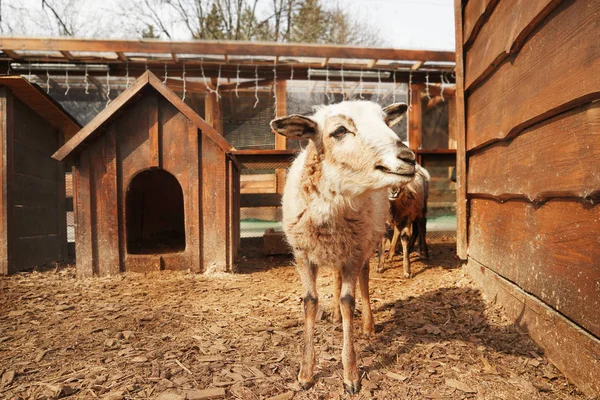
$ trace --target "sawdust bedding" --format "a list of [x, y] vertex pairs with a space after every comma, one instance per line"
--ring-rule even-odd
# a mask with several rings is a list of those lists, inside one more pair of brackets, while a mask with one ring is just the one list
[[300, 282], [289, 257], [264, 257], [255, 249], [246, 249], [240, 262], [240, 273], [207, 277], [184, 272], [130, 273], [108, 278], [76, 279], [73, 265], [0, 278], [0, 398], [33, 399], [77, 398], [82, 399], [272, 399], [580, 399], [584, 398], [548, 360], [524, 332], [508, 322], [499, 307], [485, 302], [480, 293], [463, 274], [454, 252], [454, 243], [444, 238], [430, 244], [431, 258], [429, 265], [422, 264], [413, 253], [415, 278], [403, 279], [401, 257], [397, 257], [384, 273], [377, 275], [372, 259], [371, 282], [372, 301], [377, 333], [371, 340], [360, 336], [360, 300], [357, 305], [355, 326], [362, 381], [361, 394], [352, 397], [343, 393], [341, 373], [341, 325], [330, 323], [331, 275], [324, 270], [319, 280], [320, 309], [316, 331], [317, 383], [311, 390], [302, 391], [296, 381], [303, 336]]

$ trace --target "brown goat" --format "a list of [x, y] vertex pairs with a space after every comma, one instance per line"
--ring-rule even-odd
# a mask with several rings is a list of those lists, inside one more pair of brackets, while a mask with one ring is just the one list
[[[407, 185], [400, 187], [394, 187], [389, 191], [390, 203], [390, 219], [389, 224], [393, 229], [393, 234], [388, 253], [387, 259], [391, 260], [395, 254], [398, 238], [400, 238], [403, 250], [403, 265], [404, 275], [407, 279], [411, 276], [410, 257], [410, 251], [418, 237], [419, 241], [419, 252], [429, 258], [428, 249], [426, 241], [426, 215], [430, 178], [429, 174], [424, 168], [417, 164], [416, 169], [415, 179]], [[385, 264], [384, 245], [387, 240], [383, 238], [379, 252], [379, 260], [377, 272], [382, 272]]]

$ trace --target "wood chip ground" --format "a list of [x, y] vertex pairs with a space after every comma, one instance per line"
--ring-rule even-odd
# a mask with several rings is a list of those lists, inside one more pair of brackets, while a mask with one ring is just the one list
[[413, 254], [414, 279], [402, 279], [401, 257], [397, 257], [384, 273], [377, 274], [372, 259], [371, 292], [377, 335], [369, 341], [360, 334], [360, 300], [357, 305], [355, 328], [362, 380], [361, 394], [351, 397], [342, 392], [341, 325], [331, 323], [331, 274], [324, 269], [319, 280], [321, 316], [316, 329], [317, 368], [316, 386], [303, 392], [296, 382], [303, 334], [301, 287], [290, 257], [264, 257], [255, 249], [246, 249], [240, 261], [240, 273], [206, 277], [185, 272], [129, 273], [110, 278], [76, 279], [73, 266], [0, 278], [0, 399], [222, 399], [278, 399], [584, 399], [523, 332], [507, 321], [499, 307], [488, 302], [463, 274], [451, 241], [442, 239], [431, 244], [431, 261], [426, 266]]

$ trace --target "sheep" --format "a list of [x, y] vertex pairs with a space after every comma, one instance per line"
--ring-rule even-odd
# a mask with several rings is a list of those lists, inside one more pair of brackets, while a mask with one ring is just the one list
[[[410, 251], [418, 237], [419, 240], [420, 254], [424, 253], [428, 260], [429, 256], [426, 240], [426, 215], [430, 181], [430, 176], [427, 170], [417, 164], [416, 167], [415, 179], [408, 184], [400, 187], [396, 186], [389, 189], [390, 215], [390, 224], [393, 228], [393, 237], [391, 241], [387, 259], [391, 260], [395, 253], [398, 237], [400, 237], [403, 250], [403, 267], [404, 277], [408, 279], [411, 275], [410, 262]], [[379, 260], [377, 268], [377, 272], [382, 272], [385, 263], [384, 248], [385, 238], [381, 243], [381, 247], [379, 251]]]
[[365, 101], [346, 101], [336, 104], [317, 107], [313, 116], [292, 115], [273, 120], [270, 125], [273, 132], [295, 139], [310, 139], [307, 146], [298, 156], [289, 169], [282, 197], [283, 230], [295, 256], [296, 268], [303, 286], [305, 327], [304, 350], [298, 378], [301, 388], [308, 389], [314, 384], [313, 372], [315, 363], [314, 344], [314, 327], [318, 304], [316, 279], [319, 267], [331, 267], [334, 272], [334, 297], [333, 319], [343, 324], [343, 349], [342, 354], [344, 389], [352, 395], [361, 389], [353, 341], [352, 322], [355, 305], [356, 283], [358, 279], [362, 298], [363, 333], [368, 336], [374, 334], [374, 325], [369, 299], [369, 259], [382, 238], [387, 212], [387, 191], [392, 185], [401, 186], [409, 183], [415, 176], [415, 155], [398, 138], [390, 127], [398, 123], [408, 108], [404, 103], [393, 104], [383, 109], [376, 103]]

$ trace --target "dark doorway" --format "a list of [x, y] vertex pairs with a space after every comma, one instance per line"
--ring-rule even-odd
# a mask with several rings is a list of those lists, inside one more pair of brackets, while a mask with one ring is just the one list
[[127, 250], [129, 254], [145, 254], [168, 253], [183, 251], [185, 247], [184, 204], [181, 186], [175, 177], [162, 169], [152, 169], [140, 173], [133, 178], [129, 186], [126, 197]]

